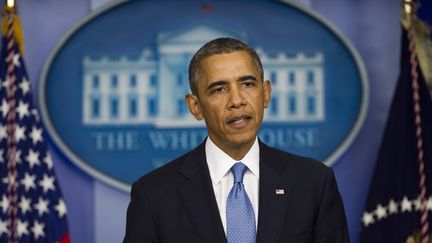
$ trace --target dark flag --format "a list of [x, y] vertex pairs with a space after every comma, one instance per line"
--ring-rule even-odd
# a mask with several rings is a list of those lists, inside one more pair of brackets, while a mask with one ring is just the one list
[[2, 43], [0, 57], [0, 242], [22, 242], [65, 243], [70, 242], [69, 238], [66, 215], [66, 207], [53, 168], [53, 163], [43, 136], [44, 132], [36, 109], [34, 108], [29, 80], [25, 68], [22, 53], [22, 38], [17, 14], [14, 7], [5, 7], [2, 13], [3, 17], [2, 24]]
[[359, 243], [385, 243], [389, 242], [428, 243], [432, 242], [430, 221], [432, 208], [432, 142], [432, 101], [424, 76], [420, 68], [417, 48], [425, 45], [418, 41], [425, 37], [425, 25], [415, 17], [415, 5], [405, 5], [405, 13], [402, 21], [403, 25], [400, 74], [388, 118], [365, 209], [362, 216], [362, 224]]

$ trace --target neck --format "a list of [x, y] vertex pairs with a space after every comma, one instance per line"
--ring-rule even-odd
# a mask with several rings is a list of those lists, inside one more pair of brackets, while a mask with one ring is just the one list
[[233, 159], [237, 161], [239, 161], [244, 158], [244, 157], [249, 151], [253, 145], [255, 141], [255, 139], [249, 142], [242, 144], [228, 144], [224, 143], [220, 144], [216, 142], [212, 139], [213, 143], [224, 152]]

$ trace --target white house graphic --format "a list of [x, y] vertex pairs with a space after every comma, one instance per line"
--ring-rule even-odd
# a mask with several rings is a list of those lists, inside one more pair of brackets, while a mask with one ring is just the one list
[[[138, 59], [123, 57], [115, 60], [105, 57], [94, 59], [87, 57], [83, 58], [83, 124], [88, 125], [117, 125], [150, 124], [161, 127], [185, 127], [204, 126], [203, 122], [197, 122], [190, 114], [184, 102], [184, 96], [189, 90], [187, 71], [188, 65], [193, 53], [209, 40], [223, 36], [243, 38], [237, 34], [228, 33], [206, 25], [199, 25], [181, 33], [167, 34], [160, 34], [157, 39], [155, 51], [145, 48]], [[264, 67], [265, 78], [272, 81], [272, 95], [270, 108], [266, 110], [265, 122], [323, 121], [325, 117], [324, 106], [324, 79], [323, 68], [324, 58], [321, 52], [310, 55], [300, 52], [293, 55], [282, 53], [275, 55], [266, 54], [264, 50], [258, 48], [257, 52], [261, 59]]]

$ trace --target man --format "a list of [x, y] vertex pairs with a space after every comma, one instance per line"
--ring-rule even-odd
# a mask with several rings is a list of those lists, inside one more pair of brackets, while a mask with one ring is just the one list
[[198, 120], [204, 120], [208, 130], [208, 138], [195, 149], [143, 177], [133, 184], [131, 194], [131, 201], [128, 208], [125, 243], [139, 242], [184, 243], [204, 242], [209, 243], [248, 243], [252, 242], [265, 243], [285, 242], [290, 243], [349, 243], [348, 233], [343, 205], [332, 170], [321, 163], [308, 158], [301, 157], [269, 147], [256, 138], [263, 118], [264, 109], [269, 105], [271, 86], [268, 80], [264, 81], [262, 65], [255, 51], [240, 41], [228, 38], [220, 38], [209, 42], [199, 49], [192, 59], [189, 68], [189, 80], [192, 93], [186, 96], [186, 102], [193, 116]]

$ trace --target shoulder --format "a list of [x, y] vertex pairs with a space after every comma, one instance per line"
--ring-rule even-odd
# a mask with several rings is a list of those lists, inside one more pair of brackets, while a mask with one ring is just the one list
[[185, 159], [189, 154], [189, 152], [173, 160], [168, 162], [162, 166], [153, 170], [147, 174], [144, 175], [133, 183], [142, 187], [156, 187], [154, 186], [160, 187], [170, 181], [175, 180], [181, 179], [180, 169], [181, 169], [184, 163]]
[[310, 182], [327, 180], [329, 176], [333, 178], [333, 173], [332, 169], [320, 161], [312, 158], [298, 155], [275, 148], [269, 146], [263, 143], [260, 143], [260, 158], [261, 162], [266, 164], [270, 167], [282, 173], [290, 176], [294, 176], [300, 180], [304, 180]]
[[332, 169], [321, 162], [311, 158], [297, 155], [264, 145], [266, 147], [262, 150], [264, 153], [260, 162], [266, 165], [260, 166], [267, 166], [277, 174], [279, 182], [283, 185], [295, 185], [293, 190], [297, 197], [304, 198], [303, 202], [309, 200], [319, 205], [325, 195], [339, 200], [340, 196], [338, 191], [336, 179]]
[[185, 178], [181, 171], [187, 166], [190, 166], [192, 160], [197, 166], [201, 164], [205, 164], [205, 154], [203, 144], [173, 160], [168, 162], [164, 165], [144, 175], [140, 178], [134, 182], [133, 187], [136, 187], [147, 190], [166, 190], [173, 187], [183, 182]]
[[272, 160], [272, 162], [283, 168], [289, 168], [291, 167], [305, 170], [320, 171], [326, 171], [330, 168], [320, 161], [312, 158], [295, 154], [285, 151], [272, 147], [260, 142], [260, 150], [261, 156], [260, 154], [261, 159], [266, 160]]

